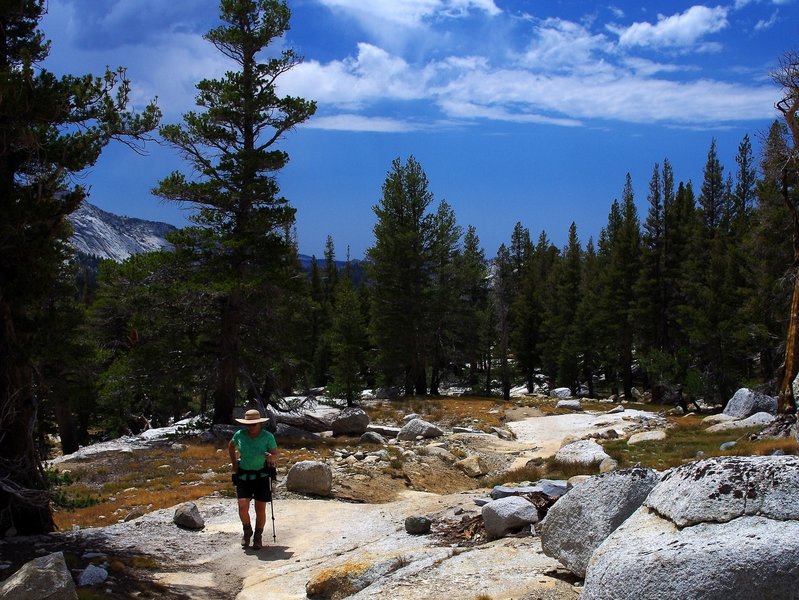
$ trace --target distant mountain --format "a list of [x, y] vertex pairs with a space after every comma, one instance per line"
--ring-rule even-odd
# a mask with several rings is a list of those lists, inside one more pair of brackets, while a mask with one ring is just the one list
[[[170, 224], [116, 215], [102, 210], [91, 204], [84, 202], [79, 209], [69, 216], [74, 232], [71, 241], [76, 250], [83, 256], [82, 263], [96, 270], [96, 265], [99, 259], [109, 259], [120, 262], [135, 254], [163, 249], [171, 249], [171, 244], [165, 239], [167, 234], [177, 229]], [[359, 281], [363, 276], [363, 261], [353, 260], [350, 266], [354, 281]], [[308, 273], [311, 268], [312, 257], [300, 253], [299, 258], [302, 269]], [[344, 268], [346, 261], [335, 261], [339, 271]], [[325, 261], [322, 259], [317, 262], [320, 269], [324, 268]]]
[[71, 241], [75, 248], [82, 254], [121, 262], [132, 255], [145, 252], [171, 248], [171, 244], [164, 237], [177, 228], [170, 224], [116, 215], [102, 210], [91, 204], [84, 202], [79, 209], [69, 216], [74, 232]]

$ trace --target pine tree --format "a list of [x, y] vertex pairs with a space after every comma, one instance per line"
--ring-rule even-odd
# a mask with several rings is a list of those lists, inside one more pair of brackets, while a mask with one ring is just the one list
[[377, 368], [386, 384], [392, 385], [401, 381], [406, 394], [423, 395], [427, 393], [426, 369], [430, 356], [430, 308], [432, 256], [431, 251], [436, 245], [436, 217], [428, 211], [434, 197], [428, 189], [428, 180], [421, 166], [414, 157], [409, 157], [404, 165], [399, 158], [395, 159], [383, 185], [382, 198], [373, 209], [377, 218], [374, 228], [374, 245], [367, 250], [369, 279], [372, 285], [371, 330], [374, 343], [378, 350]]
[[[160, 135], [186, 158], [199, 175], [195, 181], [176, 171], [160, 182], [154, 193], [168, 200], [187, 203], [198, 210], [191, 218], [197, 226], [185, 229], [172, 240], [178, 249], [196, 255], [196, 294], [218, 307], [220, 327], [211, 358], [216, 370], [213, 422], [230, 423], [241, 380], [246, 388], [252, 390], [252, 364], [247, 368], [242, 341], [251, 325], [269, 319], [277, 333], [285, 322], [279, 320], [278, 296], [285, 292], [296, 267], [296, 252], [289, 234], [294, 221], [294, 210], [280, 194], [275, 176], [288, 160], [287, 154], [274, 146], [286, 133], [315, 114], [315, 103], [298, 98], [277, 96], [276, 80], [299, 63], [299, 57], [289, 48], [262, 63], [257, 60], [263, 50], [279, 40], [289, 28], [290, 11], [284, 0], [222, 0], [219, 7], [222, 24], [204, 36], [235, 66], [221, 79], [199, 81], [197, 103], [202, 111], [185, 113], [183, 125], [162, 126]], [[279, 374], [280, 388], [284, 387], [287, 378]], [[273, 344], [269, 353], [273, 358], [278, 350]]]
[[513, 263], [511, 254], [503, 243], [499, 248], [494, 263], [494, 276], [492, 297], [497, 326], [496, 337], [497, 352], [500, 363], [500, 374], [503, 400], [509, 400], [511, 385], [511, 369], [509, 352], [510, 348], [510, 337], [511, 333], [509, 316], [512, 301]]
[[335, 302], [336, 310], [333, 317], [330, 335], [331, 357], [331, 381], [328, 392], [334, 396], [343, 396], [347, 401], [347, 406], [352, 406], [364, 383], [363, 377], [367, 332], [358, 294], [349, 278], [345, 277], [338, 285], [335, 294]]
[[[666, 359], [665, 342], [668, 328], [667, 315], [667, 287], [665, 273], [666, 245], [666, 204], [663, 199], [667, 195], [664, 186], [659, 165], [655, 164], [650, 182], [648, 199], [649, 209], [643, 226], [642, 239], [641, 269], [635, 285], [636, 293], [635, 307], [638, 343], [641, 349], [640, 359], [645, 366], [653, 396], [653, 401], [657, 402], [661, 400], [662, 385], [670, 383], [664, 381], [662, 364]], [[667, 169], [663, 169], [663, 179], [666, 179]], [[649, 363], [653, 368], [646, 368]]]
[[633, 362], [635, 313], [634, 309], [635, 285], [640, 262], [640, 225], [635, 205], [631, 177], [627, 174], [622, 194], [622, 202], [614, 201], [608, 220], [608, 224], [602, 233], [600, 240], [600, 248], [603, 254], [603, 268], [602, 313], [611, 345], [608, 358], [612, 361], [614, 374], [620, 381], [625, 397], [630, 398], [632, 393], [632, 372]]
[[0, 52], [0, 130], [0, 251], [0, 364], [0, 473], [0, 533], [14, 528], [18, 533], [30, 534], [51, 531], [54, 527], [34, 436], [41, 391], [38, 386], [36, 365], [49, 318], [46, 306], [49, 294], [54, 291], [70, 253], [66, 243], [70, 232], [65, 218], [79, 206], [86, 194], [84, 188], [72, 185], [72, 176], [95, 164], [103, 148], [114, 139], [128, 139], [131, 145], [155, 127], [161, 113], [151, 104], [139, 116], [126, 111], [131, 87], [122, 68], [99, 76], [66, 76], [59, 78], [39, 67], [50, 49], [37, 27], [46, 8], [45, 0], [23, 0], [1, 3], [0, 16], [3, 43]]
[[430, 297], [430, 341], [431, 357], [430, 394], [438, 394], [442, 370], [457, 359], [456, 345], [460, 342], [455, 336], [460, 303], [460, 287], [458, 279], [457, 262], [460, 252], [458, 246], [462, 230], [457, 226], [454, 212], [448, 203], [441, 201], [435, 214], [434, 223], [435, 232], [431, 249], [430, 280], [431, 284]]
[[748, 135], [745, 135], [738, 148], [738, 152], [736, 156], [737, 174], [733, 195], [733, 212], [732, 219], [733, 227], [738, 233], [748, 222], [755, 205], [756, 195], [757, 173], [751, 143]]
[[723, 176], [723, 168], [717, 156], [716, 142], [714, 138], [708, 152], [699, 199], [700, 210], [706, 235], [711, 236], [719, 229], [725, 217], [725, 212], [724, 208], [726, 203], [725, 188]]
[[[539, 368], [551, 387], [556, 385], [561, 340], [563, 335], [558, 317], [559, 303], [557, 281], [558, 268], [561, 260], [560, 251], [550, 240], [544, 230], [539, 235], [530, 260], [528, 277], [533, 279], [525, 284], [529, 294], [534, 293], [535, 297], [531, 312], [522, 318], [533, 319], [532, 330], [537, 332], [535, 336], [536, 346], [529, 350], [535, 354], [537, 364], [533, 366], [533, 370]], [[532, 381], [528, 381], [528, 387], [532, 386]]]
[[579, 393], [580, 381], [579, 357], [581, 352], [579, 341], [579, 333], [582, 326], [576, 319], [576, 315], [580, 294], [582, 262], [582, 251], [577, 233], [576, 225], [573, 221], [569, 229], [568, 242], [562, 253], [562, 257], [557, 274], [557, 320], [561, 335], [558, 356], [558, 379], [564, 385], [569, 387], [575, 396]]
[[603, 334], [601, 320], [597, 308], [601, 292], [599, 263], [593, 240], [589, 239], [584, 254], [581, 271], [580, 293], [574, 319], [575, 325], [575, 338], [579, 353], [579, 371], [588, 388], [588, 396], [594, 399], [596, 392], [594, 385], [595, 375], [600, 365]]
[[754, 223], [751, 247], [751, 254], [755, 264], [753, 268], [754, 285], [760, 292], [754, 296], [751, 309], [754, 315], [760, 315], [762, 328], [758, 333], [758, 339], [762, 340], [759, 354], [762, 379], [773, 382], [773, 388], [777, 388], [778, 369], [784, 357], [780, 355], [780, 346], [787, 330], [791, 295], [791, 279], [786, 276], [793, 262], [792, 221], [782, 196], [782, 169], [789, 155], [786, 126], [775, 120], [770, 127], [763, 146], [760, 167], [762, 178], [756, 183], [757, 203], [754, 209]]
[[517, 291], [513, 292], [513, 284], [509, 285], [508, 295], [512, 298], [510, 312], [513, 316], [510, 334], [510, 344], [513, 351], [517, 367], [524, 378], [529, 392], [534, 392], [536, 371], [542, 367], [541, 351], [543, 338], [542, 323], [544, 313], [542, 309], [542, 293], [544, 286], [538, 279], [536, 265], [537, 261], [533, 259], [528, 261], [523, 267]]
[[467, 364], [469, 369], [469, 383], [474, 386], [478, 383], [477, 374], [483, 349], [490, 346], [491, 340], [485, 339], [483, 334], [486, 330], [485, 323], [489, 292], [488, 281], [488, 266], [475, 226], [468, 226], [463, 239], [463, 250], [455, 256], [455, 267], [459, 296], [457, 305], [458, 309], [454, 321], [453, 332], [458, 342], [458, 362]]

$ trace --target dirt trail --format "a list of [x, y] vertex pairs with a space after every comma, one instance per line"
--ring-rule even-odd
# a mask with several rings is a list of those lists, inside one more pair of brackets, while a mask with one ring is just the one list
[[[471, 600], [483, 593], [495, 600], [531, 598], [576, 598], [579, 590], [561, 578], [559, 564], [542, 553], [538, 537], [509, 538], [471, 547], [452, 547], [436, 535], [410, 536], [404, 530], [404, 519], [411, 515], [426, 515], [435, 523], [453, 523], [480, 513], [474, 499], [488, 495], [488, 489], [441, 495], [419, 492], [404, 491], [399, 499], [383, 504], [361, 504], [277, 495], [275, 503], [277, 542], [271, 543], [271, 519], [267, 523], [265, 537], [270, 543], [259, 552], [239, 548], [240, 526], [233, 501], [210, 498], [197, 503], [207, 522], [203, 531], [191, 534], [179, 560], [169, 561], [173, 570], [157, 574], [158, 581], [192, 598], [209, 599], [234, 597], [238, 600], [268, 598], [278, 600], [305, 599], [307, 582], [323, 571], [347, 565], [352, 568], [400, 560], [401, 568], [376, 580], [371, 586], [350, 598], [370, 598]], [[621, 431], [639, 415], [636, 410], [614, 415], [581, 413], [544, 417], [533, 417], [507, 424], [518, 438], [507, 442], [492, 436], [480, 436], [486, 451], [506, 453], [520, 463], [538, 456], [552, 456], [565, 438], [613, 428]], [[134, 535], [141, 550], [156, 552], [164, 537], [153, 532], [170, 527], [171, 511], [159, 511], [141, 518], [139, 526], [119, 525], [146, 535]]]

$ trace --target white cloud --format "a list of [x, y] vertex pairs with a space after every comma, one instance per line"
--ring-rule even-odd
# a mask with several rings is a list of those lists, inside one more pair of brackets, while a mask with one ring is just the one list
[[632, 47], [637, 46], [646, 47], [688, 49], [699, 45], [702, 49], [712, 49], [718, 47], [700, 43], [704, 36], [721, 31], [728, 25], [727, 16], [729, 9], [721, 6], [712, 8], [700, 5], [694, 5], [684, 12], [670, 16], [658, 15], [657, 23], [637, 22], [626, 28], [615, 27], [608, 28], [619, 36], [619, 44], [624, 47]]
[[779, 17], [779, 11], [774, 11], [770, 17], [770, 18], [766, 20], [762, 19], [757, 22], [754, 28], [755, 30], [760, 31], [771, 29], [777, 22]]
[[[598, 58], [573, 71], [516, 66], [496, 67], [481, 57], [451, 57], [416, 67], [374, 46], [360, 44], [358, 58], [324, 64], [316, 62], [302, 64], [286, 76], [292, 78], [289, 92], [315, 99], [330, 109], [384, 111], [390, 103], [417, 101], [437, 106], [442, 116], [427, 116], [429, 127], [438, 119], [453, 121], [490, 120], [572, 126], [596, 119], [638, 123], [711, 124], [773, 117], [773, 88], [768, 85], [755, 87], [713, 80], [677, 81], [657, 75], [687, 72], [684, 67], [628, 57], [619, 66]], [[404, 131], [421, 126], [417, 123], [401, 122], [392, 117], [376, 118], [345, 114], [318, 118], [312, 126], [360, 131]]]
[[[651, 77], [660, 73], [683, 73], [691, 69], [681, 65], [655, 62], [651, 60], [638, 57], [623, 57], [622, 64], [632, 72], [638, 76], [647, 77]], [[693, 70], [697, 70], [695, 67]]]
[[414, 131], [419, 128], [409, 123], [390, 118], [378, 117], [370, 117], [354, 114], [339, 114], [339, 115], [315, 117], [307, 122], [306, 127], [325, 130], [339, 130], [357, 132], [401, 133]]
[[428, 69], [414, 69], [402, 59], [370, 44], [359, 43], [357, 57], [322, 64], [317, 61], [305, 61], [284, 75], [280, 83], [280, 92], [314, 99], [320, 102], [352, 108], [387, 98], [395, 100], [412, 100], [422, 98], [426, 95], [426, 87], [434, 73]]
[[583, 126], [582, 121], [566, 117], [556, 117], [524, 111], [512, 111], [499, 106], [492, 106], [464, 101], [445, 99], [440, 103], [442, 108], [450, 117], [469, 120], [480, 119], [520, 123], [542, 124], [571, 127]]
[[365, 25], [370, 27], [378, 24], [387, 22], [405, 27], [418, 27], [427, 19], [439, 17], [461, 17], [473, 10], [480, 11], [490, 15], [502, 13], [493, 0], [335, 0], [318, 0], [320, 4], [332, 9], [340, 10], [356, 18]]
[[[481, 120], [577, 126], [594, 119], [641, 123], [716, 124], [739, 120], [773, 118], [774, 89], [765, 80], [761, 87], [710, 80], [689, 81], [691, 67], [675, 62], [661, 62], [635, 55], [636, 47], [696, 47], [704, 43], [703, 37], [726, 25], [726, 9], [695, 7], [672, 17], [659, 16], [655, 24], [640, 23], [618, 30], [619, 44], [608, 32], [563, 19], [509, 18], [512, 23], [491, 19], [504, 32], [513, 30], [513, 37], [496, 36], [489, 54], [479, 54], [475, 44], [452, 44], [453, 48], [468, 48], [468, 53], [441, 51], [413, 60], [376, 43], [360, 42], [353, 56], [327, 61], [307, 60], [280, 77], [279, 92], [316, 100], [320, 111], [307, 127], [356, 131], [401, 132]], [[74, 64], [82, 65], [80, 72], [99, 72], [107, 65], [130, 64], [135, 102], [140, 105], [157, 94], [167, 122], [178, 121], [181, 112], [194, 109], [195, 84], [202, 78], [220, 77], [229, 65], [199, 33], [171, 25], [150, 32], [146, 43], [118, 43], [110, 49], [87, 44], [63, 54], [56, 44], [78, 40], [85, 25], [66, 26], [79, 18], [72, 0], [50, 0], [61, 14], [59, 40], [54, 40], [54, 60], [63, 62], [65, 72], [75, 72]], [[401, 1], [317, 0], [391, 19], [416, 14], [421, 19], [456, 14], [458, 10], [481, 10], [488, 15], [495, 7], [494, 0], [405, 0]], [[120, 0], [112, 17], [99, 12], [92, 22], [118, 20], [131, 11], [131, 0]], [[435, 19], [429, 23], [435, 34], [450, 35]], [[397, 114], [421, 115], [405, 120]], [[721, 17], [724, 24], [710, 22]]]
[[773, 116], [773, 87], [754, 88], [710, 80], [682, 83], [668, 80], [642, 77], [623, 71], [598, 71], [594, 76], [544, 75], [517, 70], [465, 73], [440, 93], [442, 107], [471, 104], [489, 109], [500, 109], [515, 115], [543, 114], [556, 119], [581, 120], [600, 119], [639, 123], [668, 122], [681, 124], [734, 121]]
[[535, 36], [522, 58], [523, 63], [532, 67], [545, 67], [549, 69], [556, 69], [581, 65], [594, 62], [593, 55], [599, 52], [612, 52], [612, 46], [604, 35], [598, 34], [591, 34], [583, 25], [560, 19], [547, 19], [534, 28]]

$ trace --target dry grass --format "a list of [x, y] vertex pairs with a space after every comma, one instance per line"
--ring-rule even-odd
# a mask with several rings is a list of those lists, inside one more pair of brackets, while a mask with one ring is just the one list
[[486, 487], [493, 487], [497, 485], [502, 485], [511, 482], [535, 482], [546, 476], [546, 470], [541, 460], [541, 464], [535, 464], [531, 461], [524, 466], [507, 471], [488, 478], [483, 485]]
[[99, 459], [64, 464], [60, 466], [62, 482], [56, 489], [60, 500], [54, 507], [54, 518], [59, 529], [69, 529], [76, 525], [83, 527], [106, 525], [123, 519], [132, 511], [139, 509], [149, 511], [165, 508], [213, 494], [232, 496], [233, 490], [230, 475], [229, 457], [222, 443], [214, 444], [191, 443], [182, 447], [162, 446], [132, 452], [101, 455]]
[[489, 432], [492, 427], [501, 427], [505, 409], [511, 405], [500, 400], [479, 397], [463, 396], [455, 398], [409, 398], [370, 404], [364, 407], [372, 422], [401, 426], [405, 415], [416, 413], [423, 419], [449, 427], [458, 426], [470, 427]]
[[[225, 439], [214, 443], [184, 442], [180, 444], [167, 443], [144, 450], [95, 456], [84, 462], [63, 463], [56, 492], [60, 500], [54, 508], [54, 516], [59, 529], [107, 525], [123, 519], [133, 510], [152, 511], [215, 494], [231, 498], [234, 494]], [[602, 441], [604, 448], [623, 468], [638, 464], [661, 470], [695, 460], [697, 456], [748, 455], [767, 455], [779, 450], [787, 454], [799, 454], [799, 449], [794, 438], [749, 441], [749, 431], [707, 432], [701, 422], [703, 416], [669, 417], [672, 426], [665, 440], [629, 446], [625, 440]], [[551, 399], [531, 397], [505, 402], [494, 399], [464, 397], [456, 398], [414, 399], [381, 402], [365, 407], [373, 423], [401, 424], [403, 415], [415, 412], [430, 421], [440, 423], [449, 428], [456, 424], [486, 430], [503, 424], [506, 412], [521, 406], [537, 408], [546, 414], [560, 413]], [[337, 450], [345, 448], [353, 451], [359, 447], [355, 437], [341, 437], [316, 440], [279, 440], [280, 451], [279, 472], [282, 478], [290, 465], [303, 460], [326, 460]], [[530, 462], [525, 467], [504, 473], [485, 483], [489, 486], [509, 482], [536, 481], [542, 478], [565, 479], [578, 474], [596, 474], [597, 468], [558, 463], [550, 459]], [[399, 480], [405, 477], [403, 470], [404, 459], [399, 448], [389, 447], [390, 464], [382, 474]], [[608, 409], [608, 403], [584, 403], [585, 409], [603, 411]], [[732, 440], [738, 443], [726, 452], [719, 449], [720, 444]], [[626, 405], [655, 412], [662, 408], [651, 405]]]

